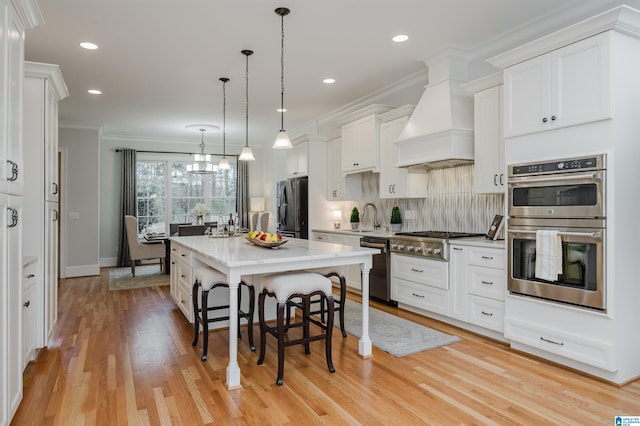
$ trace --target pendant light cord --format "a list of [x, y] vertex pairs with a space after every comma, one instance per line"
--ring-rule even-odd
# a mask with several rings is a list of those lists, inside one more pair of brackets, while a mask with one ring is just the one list
[[223, 82], [223, 158], [226, 158], [226, 83], [229, 79], [221, 79]]
[[253, 53], [250, 51], [243, 51], [246, 56], [246, 86], [245, 90], [246, 100], [246, 110], [245, 119], [246, 117], [245, 126], [245, 147], [248, 147], [248, 129], [249, 101], [249, 55]]
[[284, 131], [284, 13], [281, 16], [281, 131]]

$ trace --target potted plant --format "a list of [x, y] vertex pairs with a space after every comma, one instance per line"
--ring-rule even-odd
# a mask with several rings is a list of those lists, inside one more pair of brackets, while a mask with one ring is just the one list
[[360, 219], [359, 212], [357, 207], [354, 207], [351, 212], [350, 220], [352, 229], [358, 229], [358, 227]]
[[398, 206], [394, 206], [391, 211], [390, 223], [392, 232], [399, 232], [401, 229], [402, 223], [402, 219], [399, 207]]

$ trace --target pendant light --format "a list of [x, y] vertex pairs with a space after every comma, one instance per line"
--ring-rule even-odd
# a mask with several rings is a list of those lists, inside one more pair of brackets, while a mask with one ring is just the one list
[[[205, 146], [204, 141], [204, 133], [207, 129], [203, 126], [201, 126], [197, 129], [201, 132], [201, 141], [200, 145], [201, 153], [199, 154], [194, 154], [194, 163], [187, 165], [187, 172], [194, 174], [211, 174], [217, 171], [218, 167], [211, 162], [211, 155], [204, 153]], [[193, 126], [187, 126], [188, 128]]]
[[223, 82], [223, 157], [218, 164], [218, 168], [221, 170], [230, 170], [230, 165], [228, 160], [226, 157], [226, 83], [230, 80], [227, 78], [220, 78], [219, 80]]
[[284, 127], [284, 16], [288, 15], [291, 11], [287, 8], [276, 8], [275, 13], [281, 17], [281, 106], [280, 110], [281, 114], [281, 128], [276, 138], [272, 148], [277, 149], [287, 149], [292, 148], [292, 145], [288, 135]]
[[242, 150], [237, 160], [246, 161], [254, 161], [255, 159], [254, 155], [251, 148], [249, 147], [248, 136], [248, 131], [249, 101], [249, 70], [248, 66], [249, 60], [249, 56], [253, 54], [254, 52], [250, 50], [242, 50], [241, 53], [246, 56], [246, 88], [245, 92], [246, 96], [246, 117], [245, 142], [245, 146]]

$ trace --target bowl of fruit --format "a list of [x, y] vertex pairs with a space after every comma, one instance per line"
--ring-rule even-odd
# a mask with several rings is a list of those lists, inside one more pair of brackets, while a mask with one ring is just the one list
[[271, 248], [275, 248], [280, 246], [288, 241], [287, 239], [283, 238], [281, 234], [275, 233], [271, 233], [260, 231], [252, 231], [247, 234], [246, 239], [251, 243], [258, 246], [262, 247]]

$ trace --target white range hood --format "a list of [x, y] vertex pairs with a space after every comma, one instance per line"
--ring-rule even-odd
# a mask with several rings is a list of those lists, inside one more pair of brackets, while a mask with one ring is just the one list
[[423, 166], [429, 168], [440, 168], [472, 163], [474, 158], [473, 139], [473, 96], [459, 86], [468, 80], [468, 63], [466, 59], [447, 51], [448, 55], [443, 55], [425, 62], [429, 71], [429, 84], [404, 129], [395, 143], [398, 148], [398, 158], [397, 167]]

